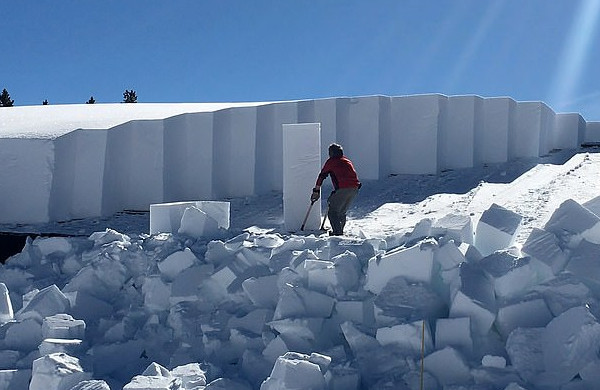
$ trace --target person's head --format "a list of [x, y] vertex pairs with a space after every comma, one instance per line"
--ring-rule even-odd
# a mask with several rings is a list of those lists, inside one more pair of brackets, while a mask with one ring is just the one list
[[331, 157], [342, 157], [343, 155], [343, 149], [341, 145], [334, 143], [330, 145], [328, 149], [329, 155]]

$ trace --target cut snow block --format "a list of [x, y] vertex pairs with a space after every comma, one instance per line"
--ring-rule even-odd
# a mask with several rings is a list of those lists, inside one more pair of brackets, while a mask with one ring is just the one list
[[424, 362], [425, 370], [434, 375], [440, 384], [444, 387], [455, 384], [468, 384], [472, 379], [469, 367], [461, 353], [452, 347], [448, 347], [434, 352], [425, 357]]
[[315, 349], [315, 340], [323, 338], [322, 333], [324, 332], [323, 325], [323, 318], [313, 318], [291, 319], [288, 318], [280, 320], [272, 321], [268, 323], [269, 327], [273, 329], [282, 339], [290, 350], [295, 351], [311, 351]]
[[95, 217], [102, 215], [102, 202], [104, 171], [107, 140], [107, 130], [99, 130], [79, 129], [54, 139], [55, 153], [54, 171], [50, 198], [50, 219], [54, 221], [64, 221], [78, 218]]
[[450, 307], [449, 317], [453, 318], [460, 317], [470, 317], [472, 331], [478, 335], [484, 335], [488, 333], [495, 319], [496, 313], [496, 305], [493, 285], [489, 278], [480, 267], [476, 264], [463, 263], [460, 268], [460, 286], [453, 298]]
[[147, 376], [137, 375], [131, 379], [131, 381], [124, 386], [122, 390], [160, 390], [181, 389], [181, 379], [172, 377], [152, 376]]
[[[560, 248], [558, 239], [555, 234], [537, 228], [533, 228], [522, 248], [522, 252], [530, 256], [544, 265], [551, 274], [555, 275], [562, 271], [567, 263], [568, 257], [564, 251]], [[546, 274], [547, 272], [540, 271]]]
[[325, 378], [327, 385], [327, 389], [332, 390], [359, 390], [360, 386], [360, 374], [357, 368], [349, 367], [342, 365], [337, 365], [329, 368], [325, 374]]
[[569, 262], [566, 267], [565, 270], [573, 274], [591, 290], [595, 296], [600, 297], [600, 244], [593, 244], [585, 240], [583, 240], [572, 252]]
[[313, 291], [308, 290], [302, 287], [296, 287], [286, 286], [280, 293], [279, 300], [273, 318], [276, 320], [287, 318], [307, 317], [326, 318], [330, 317], [332, 313], [335, 301], [334, 299], [326, 295]]
[[218, 198], [251, 196], [255, 193], [256, 142], [256, 131], [257, 111], [256, 107], [238, 107], [214, 112], [214, 119], [213, 180], [214, 196]]
[[86, 323], [82, 320], [77, 320], [68, 314], [61, 313], [45, 317], [42, 324], [42, 335], [44, 339], [49, 338], [78, 339], [84, 339], [85, 335]]
[[189, 202], [181, 202], [154, 204], [150, 205], [150, 234], [165, 233], [175, 233], [181, 228], [182, 218], [187, 208], [194, 207], [200, 210], [216, 221], [219, 228], [225, 229], [229, 229], [230, 225], [230, 202], [210, 201], [191, 201]]
[[584, 141], [586, 126], [586, 122], [580, 114], [576, 113], [558, 113], [555, 117], [555, 125], [552, 138], [552, 145], [553, 149], [577, 149]]
[[33, 362], [32, 377], [29, 387], [30, 390], [65, 390], [70, 389], [82, 381], [91, 379], [91, 374], [84, 371], [80, 364], [78, 359], [63, 353], [56, 353], [40, 357]]
[[37, 292], [28, 304], [17, 313], [16, 318], [27, 318], [34, 313], [39, 316], [40, 322], [44, 318], [56, 314], [69, 312], [70, 307], [70, 303], [66, 296], [59, 290], [57, 286], [53, 284]]
[[600, 196], [597, 196], [584, 203], [583, 202], [583, 206], [597, 216], [600, 216]]
[[433, 258], [436, 263], [439, 264], [442, 270], [449, 270], [453, 269], [457, 267], [462, 263], [466, 261], [465, 257], [463, 254], [454, 242], [455, 241], [449, 241], [439, 247], [435, 250]]
[[23, 352], [30, 352], [37, 349], [42, 340], [41, 326], [38, 319], [27, 319], [17, 322], [10, 322], [4, 326], [6, 327], [3, 342], [3, 346], [9, 350], [15, 350]]
[[183, 114], [168, 118], [163, 120], [164, 130], [164, 199], [168, 202], [179, 200], [211, 199], [213, 194], [213, 113], [209, 112]]
[[273, 309], [277, 306], [279, 296], [279, 292], [277, 284], [278, 279], [278, 275], [271, 275], [257, 278], [253, 277], [247, 279], [242, 282], [242, 289], [255, 306], [262, 308]]
[[[368, 96], [370, 97], [347, 98], [337, 98], [337, 141], [343, 146], [345, 155], [349, 156], [359, 170], [360, 178], [364, 180], [375, 180], [387, 176], [388, 172], [384, 165], [380, 166], [380, 161], [389, 161], [389, 158], [381, 159], [380, 153], [383, 152], [389, 156], [391, 152], [391, 146], [387, 143], [380, 143], [380, 139], [390, 138], [381, 135], [389, 132], [389, 98], [378, 96]], [[387, 111], [388, 115], [382, 114]]]
[[497, 250], [508, 248], [512, 245], [521, 225], [522, 217], [516, 213], [494, 203], [485, 211], [482, 214], [477, 225], [475, 236], [475, 246], [483, 256], [487, 256]]
[[124, 210], [147, 210], [151, 204], [163, 202], [164, 198], [163, 127], [162, 120], [136, 120], [108, 129], [102, 200], [103, 215], [111, 215], [118, 211]]
[[505, 303], [499, 308], [495, 323], [496, 328], [502, 337], [506, 339], [512, 331], [518, 327], [527, 328], [544, 327], [554, 318], [543, 298], [538, 295], [534, 295]]
[[448, 239], [453, 240], [459, 245], [462, 243], [473, 244], [473, 229], [471, 217], [469, 216], [453, 214], [449, 214], [433, 222], [431, 229], [432, 234], [439, 237], [443, 236]]
[[600, 122], [587, 122], [586, 125], [585, 135], [584, 142], [591, 143], [600, 143]]
[[4, 283], [0, 283], [0, 325], [10, 321], [14, 318], [14, 314], [12, 304], [9, 293], [8, 289]]
[[321, 123], [321, 160], [324, 161], [329, 157], [328, 152], [329, 145], [336, 142], [337, 138], [336, 129], [337, 131], [337, 98], [330, 98], [326, 99], [321, 99], [301, 101], [298, 102], [298, 123]]
[[170, 306], [171, 286], [163, 281], [160, 276], [149, 276], [143, 281], [142, 290], [142, 294], [144, 298], [144, 307], [150, 311], [155, 312], [169, 310]]
[[578, 277], [568, 272], [558, 274], [556, 278], [554, 278], [536, 287], [536, 290], [541, 292], [553, 316], [557, 316], [573, 307], [589, 305], [596, 301], [591, 291]]
[[309, 361], [308, 357], [304, 358], [300, 358], [295, 354], [288, 356], [287, 354], [277, 359], [270, 375], [262, 384], [260, 390], [301, 389], [326, 390], [325, 378], [318, 364], [313, 363]]
[[82, 339], [67, 339], [49, 338], [45, 338], [40, 344], [38, 348], [41, 357], [42, 356], [49, 355], [55, 353], [64, 353], [71, 356], [76, 356], [83, 352], [82, 347]]
[[162, 275], [166, 277], [168, 281], [169, 280], [173, 280], [179, 273], [195, 264], [198, 260], [194, 254], [189, 248], [185, 248], [184, 250], [176, 252], [170, 255], [160, 262], [158, 263], [158, 267]]
[[597, 352], [600, 345], [600, 325], [594, 316], [583, 306], [570, 309], [552, 320], [545, 328], [542, 335], [543, 360], [547, 378], [545, 378], [555, 385], [564, 384], [568, 382], [591, 361], [597, 359]]
[[315, 260], [308, 259], [303, 262], [304, 266], [304, 271], [306, 272], [308, 283], [308, 288], [311, 290], [320, 292], [334, 297], [337, 284], [336, 272], [335, 270], [334, 263], [329, 261]]
[[435, 341], [435, 349], [440, 350], [449, 346], [462, 351], [467, 357], [473, 352], [473, 340], [471, 336], [471, 322], [469, 317], [460, 317], [458, 318], [440, 318], [436, 320]]
[[414, 356], [420, 356], [423, 342], [425, 355], [433, 351], [433, 340], [430, 328], [426, 320], [412, 322], [407, 324], [396, 325], [389, 327], [382, 327], [377, 329], [376, 334], [376, 340], [383, 346], [392, 345], [400, 350], [403, 355]]
[[31, 379], [31, 369], [2, 369], [0, 372], [0, 388], [7, 390], [19, 390], [28, 389], [29, 384]]
[[79, 383], [70, 389], [71, 390], [111, 390], [108, 384], [103, 380], [86, 380]]
[[320, 124], [316, 123], [308, 124], [283, 124], [283, 198], [284, 220], [285, 229], [289, 231], [297, 231], [301, 229], [305, 217], [310, 209], [304, 230], [318, 230], [321, 222], [321, 200], [310, 206], [310, 196], [311, 190], [315, 185], [316, 178], [321, 168], [320, 143]]
[[476, 131], [480, 131], [483, 121], [483, 98], [476, 96], [449, 96], [447, 102], [447, 107], [444, 125], [440, 127], [438, 136], [439, 148], [438, 153], [439, 169], [452, 169], [469, 168], [474, 166], [474, 159]]
[[171, 374], [173, 377], [180, 378], [184, 389], [192, 389], [206, 385], [206, 372], [201, 368], [199, 363], [190, 363], [185, 365], [177, 366], [171, 370]]
[[218, 222], [213, 218], [203, 211], [195, 207], [187, 207], [184, 212], [181, 221], [181, 225], [177, 232], [179, 234], [187, 236], [192, 238], [199, 239], [203, 237], [212, 238], [219, 236], [219, 229]]
[[584, 239], [595, 244], [600, 244], [600, 218], [584, 207], [572, 199], [566, 199], [554, 212], [549, 220], [544, 227], [545, 230], [554, 234], [558, 237], [562, 247], [574, 248], [578, 246], [581, 240]]
[[535, 383], [540, 374], [545, 370], [544, 366], [543, 345], [542, 336], [545, 331], [544, 328], [516, 328], [510, 334], [506, 342], [506, 350], [512, 365], [523, 379], [530, 383]]
[[409, 248], [404, 248], [391, 251], [381, 256], [377, 256], [370, 259], [368, 263], [367, 276], [365, 289], [376, 294], [380, 293], [388, 282], [392, 279], [399, 276], [403, 277], [410, 281], [419, 282], [430, 283], [432, 275], [433, 261], [433, 254], [437, 247], [437, 245], [434, 240], [426, 240]]
[[438, 130], [440, 125], [439, 121], [445, 110], [447, 96], [434, 94], [436, 95], [427, 95], [396, 97], [391, 97], [391, 112], [390, 145], [394, 145], [394, 152], [390, 157], [390, 173], [401, 174], [434, 174], [438, 172]]
[[0, 183], [3, 183], [0, 187], [0, 223], [44, 223], [49, 221], [49, 207], [54, 160], [54, 145], [51, 140], [41, 139], [18, 139], [0, 138]]
[[516, 109], [516, 126], [509, 135], [509, 159], [512, 160], [518, 158], [537, 157], [548, 153], [551, 149], [551, 134], [554, 123], [554, 112], [545, 104], [541, 102], [518, 102]]
[[342, 301], [338, 300], [335, 304], [335, 311], [342, 322], [350, 321], [356, 324], [360, 324], [369, 327], [373, 327], [375, 323], [374, 312], [374, 304], [372, 299], [367, 299], [363, 300]]
[[298, 113], [297, 102], [286, 102], [262, 105], [257, 107], [256, 138], [256, 163], [255, 176], [256, 193], [266, 193], [269, 191], [283, 191], [284, 166], [283, 162], [284, 154], [284, 145], [282, 129], [283, 124], [297, 123]]
[[516, 103], [513, 99], [501, 97], [502, 98], [485, 98], [483, 104], [483, 124], [482, 128], [478, 129], [475, 134], [475, 160], [478, 164], [489, 163], [503, 163], [509, 160], [508, 152], [509, 148], [509, 134], [513, 134], [513, 130], [516, 126]]
[[492, 282], [496, 297], [502, 299], [508, 298], [521, 295], [527, 291], [533, 286], [538, 283], [536, 270], [531, 265], [530, 257], [518, 257], [507, 251], [497, 251], [480, 260], [479, 264]]

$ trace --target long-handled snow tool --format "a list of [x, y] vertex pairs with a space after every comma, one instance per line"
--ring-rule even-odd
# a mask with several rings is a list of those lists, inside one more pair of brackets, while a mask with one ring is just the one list
[[329, 204], [328, 202], [327, 208], [326, 208], [322, 223], [320, 227], [320, 230], [323, 231], [325, 230], [325, 223], [328, 217]]
[[305, 225], [309, 216], [311, 210], [313, 206], [316, 201], [311, 201], [311, 204], [310, 204], [305, 216], [303, 222], [301, 226], [301, 231], [304, 231]]

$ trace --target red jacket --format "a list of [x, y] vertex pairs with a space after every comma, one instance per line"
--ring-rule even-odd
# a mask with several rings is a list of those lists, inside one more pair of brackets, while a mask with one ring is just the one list
[[343, 156], [341, 157], [330, 157], [325, 163], [316, 181], [316, 185], [320, 187], [328, 175], [330, 175], [335, 190], [342, 188], [360, 188], [360, 183], [355, 170], [351, 161]]

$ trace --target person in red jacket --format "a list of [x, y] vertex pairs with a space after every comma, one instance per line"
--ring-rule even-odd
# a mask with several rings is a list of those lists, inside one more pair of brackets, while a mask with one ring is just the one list
[[342, 146], [334, 143], [329, 146], [329, 157], [322, 168], [319, 174], [311, 196], [311, 200], [314, 204], [320, 197], [320, 187], [325, 179], [330, 176], [334, 189], [328, 199], [328, 211], [327, 215], [330, 221], [333, 230], [329, 235], [343, 235], [343, 231], [346, 223], [346, 212], [357, 194], [361, 184], [359, 180], [355, 169], [351, 160], [344, 156]]

